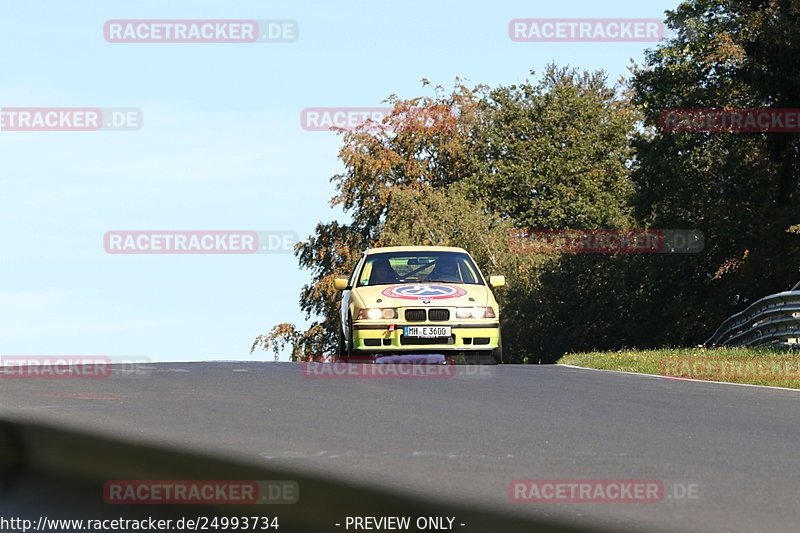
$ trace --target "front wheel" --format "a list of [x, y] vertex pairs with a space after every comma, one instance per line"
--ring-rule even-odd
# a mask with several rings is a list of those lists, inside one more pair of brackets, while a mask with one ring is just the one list
[[498, 346], [492, 350], [492, 356], [497, 364], [501, 364], [503, 361], [503, 356], [502, 339], [501, 335], [498, 335]]
[[346, 343], [345, 336], [343, 332], [341, 326], [338, 331], [337, 340], [337, 353], [336, 357], [339, 358], [342, 356], [347, 354], [346, 349]]
[[352, 315], [348, 321], [348, 327], [347, 329], [348, 333], [345, 342], [346, 355], [350, 356], [354, 355], [353, 327], [352, 326]]

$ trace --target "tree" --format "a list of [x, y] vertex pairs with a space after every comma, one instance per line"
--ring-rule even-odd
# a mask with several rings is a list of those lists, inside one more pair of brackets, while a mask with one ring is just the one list
[[[347, 274], [353, 268], [363, 250], [379, 242], [382, 226], [397, 191], [426, 190], [443, 187], [461, 180], [472, 172], [470, 154], [478, 96], [484, 87], [468, 88], [457, 80], [452, 92], [445, 94], [441, 86], [434, 87], [435, 96], [404, 100], [392, 94], [387, 100], [394, 108], [381, 124], [368, 121], [355, 130], [343, 132], [343, 145], [338, 155], [345, 166], [345, 172], [332, 177], [339, 193], [331, 200], [331, 205], [341, 205], [351, 217], [351, 223], [320, 223], [309, 240], [300, 244], [296, 252], [300, 266], [312, 270], [312, 281], [301, 291], [300, 306], [308, 318], [315, 318], [308, 330], [298, 333], [294, 325], [288, 324], [258, 338], [252, 349], [288, 344], [292, 346], [292, 359], [306, 359], [337, 350], [340, 293], [333, 288], [333, 278]], [[424, 87], [431, 84], [423, 80]]]
[[[272, 335], [262, 336], [261, 347], [275, 346], [279, 337], [293, 346], [297, 358], [311, 357], [310, 349], [334, 350], [338, 334], [339, 296], [331, 284], [334, 276], [346, 274], [365, 247], [390, 244], [435, 244], [461, 246], [473, 253], [483, 271], [504, 273], [509, 279], [509, 288], [497, 291], [504, 308], [504, 344], [511, 357], [553, 361], [559, 347], [552, 339], [562, 337], [562, 319], [555, 315], [573, 306], [593, 307], [584, 300], [583, 284], [555, 302], [548, 301], [549, 313], [532, 304], [554, 290], [541, 287], [542, 274], [561, 269], [569, 276], [588, 265], [597, 276], [607, 276], [601, 257], [579, 259], [517, 254], [508, 248], [509, 232], [520, 227], [578, 228], [625, 227], [632, 224], [626, 207], [632, 191], [627, 165], [631, 155], [627, 142], [637, 116], [617, 89], [607, 87], [603, 72], [585, 73], [549, 64], [540, 82], [494, 89], [478, 86], [471, 89], [458, 82], [448, 95], [438, 86], [435, 97], [402, 100], [392, 95], [393, 112], [378, 129], [374, 123], [344, 134], [340, 155], [346, 171], [333, 177], [338, 193], [332, 201], [351, 216], [350, 224], [318, 224], [315, 235], [297, 248], [300, 265], [312, 270], [312, 280], [301, 293], [301, 309], [320, 319], [298, 337], [294, 327], [274, 329]], [[605, 283], [587, 275], [584, 283], [599, 287]]]
[[601, 71], [590, 73], [567, 67], [560, 68], [552, 64], [547, 66], [539, 82], [495, 88], [483, 102], [483, 131], [476, 143], [476, 173], [468, 178], [475, 195], [484, 198], [492, 209], [512, 220], [521, 228], [573, 228], [582, 229], [627, 227], [631, 222], [628, 205], [633, 190], [628, 165], [633, 156], [628, 142], [638, 116], [619, 87], [608, 87], [605, 73]]
[[633, 68], [633, 101], [644, 112], [644, 130], [634, 141], [638, 164], [633, 177], [639, 189], [633, 203], [636, 217], [652, 227], [699, 229], [705, 233], [706, 250], [693, 256], [654, 257], [641, 264], [649, 315], [653, 344], [673, 343], [692, 344], [703, 341], [721, 320], [750, 301], [792, 285], [800, 259], [798, 237], [786, 231], [798, 218], [798, 133], [664, 132], [659, 128], [661, 110], [677, 108], [800, 108], [798, 9], [796, 1], [696, 0], [685, 2], [667, 16], [667, 24], [678, 31], [675, 38], [648, 54], [644, 65]]

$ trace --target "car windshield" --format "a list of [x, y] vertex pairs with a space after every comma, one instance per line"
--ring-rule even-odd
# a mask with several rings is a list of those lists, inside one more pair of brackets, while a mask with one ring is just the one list
[[453, 252], [428, 252], [420, 253], [398, 252], [388, 252], [369, 255], [362, 268], [358, 278], [358, 286], [381, 285], [400, 283], [426, 283], [437, 282], [484, 285], [477, 268], [467, 253]]

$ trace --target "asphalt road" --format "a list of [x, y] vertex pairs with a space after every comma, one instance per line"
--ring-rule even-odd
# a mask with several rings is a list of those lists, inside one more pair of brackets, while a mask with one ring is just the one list
[[[488, 505], [505, 511], [643, 531], [797, 531], [800, 527], [800, 392], [668, 379], [553, 366], [464, 367], [456, 377], [444, 379], [311, 379], [301, 374], [299, 365], [288, 363], [223, 362], [150, 364], [133, 373], [103, 379], [0, 379], [0, 416], [21, 420], [42, 421], [138, 441], [163, 444], [373, 484], [410, 493], [471, 504]], [[520, 503], [509, 500], [509, 483], [519, 479], [657, 479], [665, 484], [665, 500], [655, 503]]]

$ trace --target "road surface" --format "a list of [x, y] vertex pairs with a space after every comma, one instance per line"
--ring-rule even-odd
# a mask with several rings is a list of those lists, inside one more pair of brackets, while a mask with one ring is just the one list
[[[312, 379], [303, 375], [297, 363], [207, 362], [199, 363], [151, 363], [136, 372], [103, 379], [0, 379], [0, 417], [52, 423], [142, 442], [162, 444], [357, 481], [361, 483], [468, 504], [487, 505], [506, 512], [645, 531], [797, 531], [800, 526], [800, 392], [668, 379], [548, 365], [538, 366], [460, 367], [456, 377], [440, 379]], [[522, 503], [509, 500], [509, 484], [519, 479], [637, 479], [662, 481], [666, 489], [664, 500], [657, 503]]]

